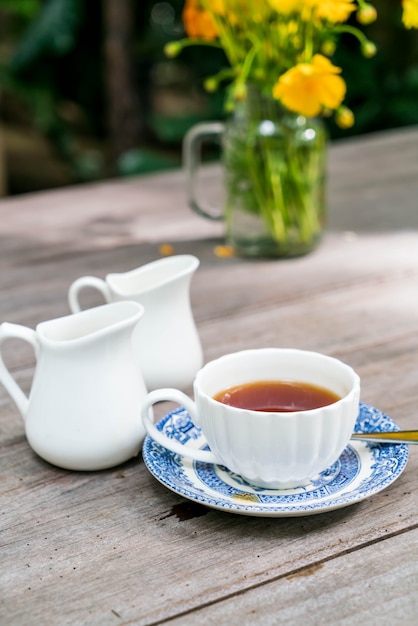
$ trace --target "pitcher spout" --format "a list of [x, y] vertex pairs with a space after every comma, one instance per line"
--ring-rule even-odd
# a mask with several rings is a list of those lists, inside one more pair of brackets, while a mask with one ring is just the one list
[[146, 293], [159, 291], [165, 287], [186, 277], [190, 277], [195, 272], [199, 266], [200, 262], [198, 258], [192, 255], [176, 255], [156, 260], [138, 268], [124, 273], [112, 273], [107, 275], [106, 279], [113, 292], [121, 298], [125, 298], [134, 295], [138, 297]]
[[66, 344], [71, 345], [98, 339], [113, 332], [127, 328], [133, 329], [144, 313], [144, 308], [141, 304], [131, 301], [120, 301], [85, 310], [75, 314], [40, 323], [36, 329], [42, 343], [51, 346], [61, 347]]

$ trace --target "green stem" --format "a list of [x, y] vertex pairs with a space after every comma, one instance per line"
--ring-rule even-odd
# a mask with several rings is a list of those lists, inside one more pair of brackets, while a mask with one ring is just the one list
[[362, 44], [366, 43], [369, 41], [366, 35], [361, 31], [357, 28], [349, 25], [340, 25], [338, 26], [334, 26], [334, 32], [337, 34], [347, 33], [352, 35]]
[[[229, 233], [234, 229], [234, 214], [236, 210], [259, 216], [264, 222], [266, 230], [279, 248], [290, 250], [293, 245], [307, 248], [318, 238], [322, 228], [323, 194], [323, 170], [324, 140], [318, 131], [307, 123], [303, 126], [302, 118], [284, 111], [285, 121], [280, 118], [281, 112], [276, 102], [257, 93], [249, 85], [247, 102], [241, 104], [237, 112], [238, 127], [232, 130], [226, 144], [227, 158], [225, 164], [228, 170], [229, 190], [226, 215]], [[242, 236], [251, 239], [252, 232]]]

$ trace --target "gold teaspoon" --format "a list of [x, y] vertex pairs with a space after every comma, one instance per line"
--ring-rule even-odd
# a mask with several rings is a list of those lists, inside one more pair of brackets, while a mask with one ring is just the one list
[[350, 439], [354, 439], [372, 442], [390, 443], [409, 444], [418, 444], [418, 430], [408, 430], [404, 431], [359, 433], [353, 433]]

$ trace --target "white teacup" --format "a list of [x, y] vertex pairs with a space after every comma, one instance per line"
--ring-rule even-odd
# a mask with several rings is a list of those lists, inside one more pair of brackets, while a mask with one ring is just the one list
[[[290, 488], [305, 485], [337, 460], [350, 440], [359, 411], [360, 378], [352, 368], [338, 359], [315, 352], [293, 349], [268, 348], [242, 351], [224, 356], [208, 363], [197, 373], [194, 383], [194, 401], [177, 389], [160, 389], [149, 392], [142, 406], [142, 419], [148, 434], [158, 443], [171, 451], [196, 460], [223, 465], [255, 486], [277, 489]], [[326, 406], [289, 412], [263, 411], [234, 407], [215, 400], [213, 396], [228, 388], [247, 383], [268, 380], [300, 382], [325, 388], [340, 398]], [[152, 405], [161, 401], [172, 401], [185, 407], [195, 425], [201, 428], [211, 450], [196, 450], [168, 437], [156, 428], [152, 419]]]

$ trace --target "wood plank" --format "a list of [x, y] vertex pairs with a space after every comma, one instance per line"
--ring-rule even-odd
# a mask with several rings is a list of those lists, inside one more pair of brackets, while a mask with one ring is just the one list
[[418, 157], [418, 148], [417, 143], [418, 131], [417, 127], [409, 127], [388, 132], [374, 133], [367, 136], [363, 142], [361, 137], [340, 140], [332, 145], [329, 156], [328, 186], [329, 190], [330, 221], [329, 226], [331, 230], [352, 230], [366, 232], [394, 231], [411, 228], [416, 229], [418, 225], [418, 214], [416, 208], [416, 199], [418, 191], [418, 182], [415, 165]]
[[[278, 322], [287, 305], [304, 301], [305, 311], [309, 303], [317, 302], [318, 314], [321, 314], [320, 298], [331, 292], [347, 294], [348, 306], [358, 308], [362, 319], [352, 319], [345, 333], [352, 327], [353, 334], [369, 332], [362, 327], [367, 320], [374, 329], [376, 318], [392, 308], [404, 318], [413, 323], [417, 306], [413, 284], [417, 279], [418, 265], [415, 254], [418, 241], [416, 233], [400, 233], [396, 235], [363, 236], [351, 241], [331, 234], [318, 251], [307, 257], [284, 261], [240, 262], [235, 259], [220, 259], [214, 256], [211, 245], [196, 241], [193, 247], [179, 248], [179, 252], [195, 253], [202, 261], [193, 279], [191, 291], [193, 310], [203, 338], [209, 349], [213, 344], [212, 331], [205, 340], [206, 324], [217, 320], [223, 324], [236, 316], [262, 314], [276, 315]], [[35, 326], [40, 321], [69, 313], [67, 294], [70, 285], [79, 275], [90, 274], [103, 277], [110, 271], [125, 271], [159, 257], [154, 247], [129, 246], [115, 248], [110, 251], [95, 251], [74, 256], [62, 255], [36, 262], [27, 260], [30, 265], [16, 265], [0, 273], [0, 320]], [[387, 301], [377, 306], [374, 293], [379, 289], [387, 293]], [[270, 327], [264, 330], [269, 334], [285, 330], [272, 320]], [[101, 298], [90, 293], [86, 304], [101, 304]], [[398, 300], [401, 288], [406, 289], [403, 304]], [[253, 342], [255, 338], [242, 336], [242, 344]], [[328, 306], [324, 308], [324, 315], [333, 315]], [[308, 326], [311, 316], [305, 316], [304, 326]], [[359, 301], [350, 305], [350, 289], [353, 298]], [[226, 340], [230, 330], [226, 326], [223, 334]], [[298, 329], [289, 319], [287, 326]], [[251, 335], [258, 332], [254, 323]]]
[[[51, 245], [58, 244], [62, 250], [88, 250], [142, 242], [183, 241], [190, 238], [222, 237], [224, 225], [198, 217], [187, 206], [185, 175], [180, 169], [167, 173], [72, 187], [69, 195], [67, 188], [1, 199], [0, 204], [0, 235], [23, 237], [29, 246], [34, 239]], [[338, 141], [330, 144], [328, 181], [329, 199], [329, 230], [381, 231], [418, 228], [418, 217], [415, 200], [418, 190], [418, 182], [414, 166], [418, 157], [418, 127], [404, 129]], [[215, 205], [222, 201], [222, 180], [218, 166], [202, 168], [201, 181], [202, 195]]]
[[[0, 617], [13, 626], [99, 624], [205, 623], [269, 623], [268, 619], [298, 623], [349, 623], [354, 613], [360, 623], [411, 623], [416, 614], [418, 447], [411, 447], [407, 469], [392, 486], [357, 505], [315, 516], [275, 519], [236, 516], [196, 505], [167, 490], [148, 473], [140, 457], [112, 470], [89, 473], [66, 472], [46, 464], [31, 451], [25, 439], [23, 422], [4, 389], [0, 388], [0, 476], [2, 481], [0, 532], [3, 566], [0, 572]], [[125, 271], [159, 257], [159, 243], [173, 243], [175, 252], [196, 254], [202, 261], [192, 283], [192, 304], [207, 359], [242, 348], [269, 345], [289, 345], [329, 352], [351, 363], [362, 376], [362, 399], [383, 409], [405, 428], [416, 426], [418, 347], [417, 177], [418, 129], [341, 142], [331, 147], [330, 226], [322, 245], [313, 254], [299, 259], [258, 262], [216, 257], [213, 247], [222, 240], [223, 227], [194, 216], [186, 206], [183, 174], [179, 172], [0, 200], [0, 319], [35, 326], [39, 321], [68, 313], [67, 290], [73, 279], [86, 273], [103, 277], [110, 271]], [[34, 355], [19, 342], [7, 342], [2, 351], [19, 383], [28, 392], [34, 367]], [[216, 167], [203, 171], [206, 187], [215, 195], [220, 191]], [[378, 617], [363, 604], [373, 594], [379, 603], [385, 601], [385, 613]], [[85, 295], [86, 306], [99, 302], [90, 292]]]
[[[417, 300], [415, 284], [417, 265], [413, 256], [418, 242], [416, 234], [399, 235], [398, 246], [404, 253], [397, 256], [397, 248], [387, 237], [376, 241], [367, 237], [360, 239], [356, 244], [355, 262], [343, 265], [344, 253], [339, 256], [342, 246], [326, 244], [316, 255], [296, 262], [247, 264], [233, 264], [222, 273], [222, 262], [217, 266], [202, 266], [194, 279], [192, 290], [193, 307], [207, 360], [231, 351], [258, 346], [282, 345], [323, 351], [345, 359], [358, 369], [362, 377], [364, 400], [388, 410], [416, 399], [414, 371], [418, 352], [415, 339], [418, 320]], [[0, 310], [11, 304], [13, 310], [3, 313], [3, 320], [34, 326], [45, 317], [69, 314], [66, 293], [70, 280], [65, 284], [64, 277], [70, 273], [78, 274], [71, 259], [64, 258], [61, 262], [34, 265], [31, 273], [19, 269], [10, 282], [11, 295], [0, 303]], [[3, 356], [13, 370], [28, 370], [24, 384], [28, 387], [34, 360], [32, 349], [22, 342], [16, 341], [4, 344]], [[87, 259], [88, 273], [95, 273], [103, 259], [102, 252]], [[370, 251], [370, 263], [362, 263], [361, 247]], [[379, 390], [379, 381], [392, 378], [395, 384], [385, 384], [383, 390]], [[335, 268], [335, 274], [326, 270], [328, 264]], [[118, 249], [119, 261], [127, 262]], [[402, 402], [396, 392], [399, 387], [402, 391]], [[389, 277], [386, 267], [392, 267]], [[255, 286], [248, 289], [249, 280]], [[33, 294], [33, 283], [38, 286]]]
[[418, 608], [418, 598], [416, 591], [418, 584], [418, 529], [408, 533], [396, 535], [365, 546], [360, 552], [356, 549], [309, 567], [298, 569], [269, 583], [214, 604], [209, 604], [202, 609], [178, 617], [170, 622], [173, 626], [202, 624], [213, 626], [226, 623], [230, 626], [239, 626], [250, 623], [254, 626], [272, 624], [303, 624], [307, 626], [321, 626], [325, 624], [351, 624], [356, 623], [369, 626], [388, 624], [399, 626], [416, 623]]
[[22, 440], [3, 447], [0, 462], [7, 507], [3, 507], [1, 520], [2, 568], [0, 575], [1, 614], [7, 617], [7, 623], [25, 626], [85, 623], [93, 625], [118, 623], [112, 611], [116, 611], [123, 623], [152, 624], [198, 608], [200, 604], [213, 603], [238, 593], [317, 565], [350, 551], [359, 549], [358, 564], [363, 563], [364, 575], [373, 573], [373, 568], [360, 555], [362, 546], [416, 527], [417, 496], [415, 487], [418, 459], [415, 454], [406, 471], [390, 488], [357, 505], [324, 514], [299, 518], [268, 519], [237, 516], [190, 504], [164, 488], [149, 474], [139, 458], [114, 470], [97, 473], [72, 473], [52, 468], [31, 454]]

